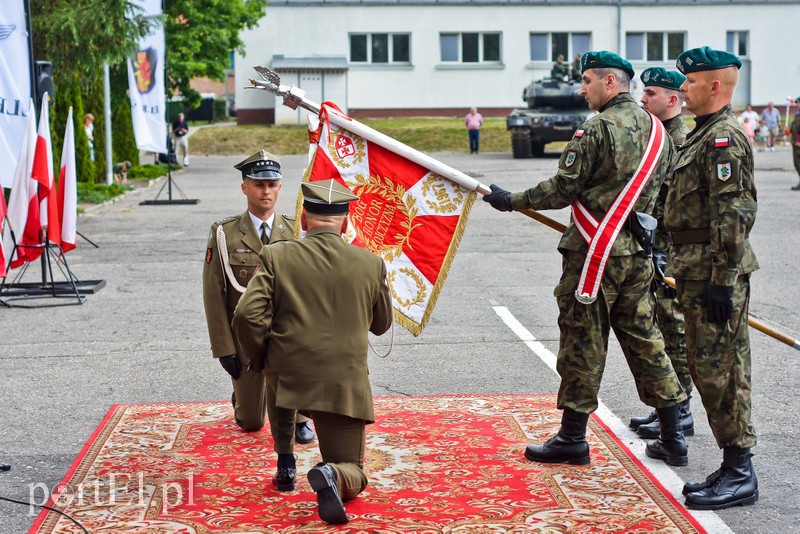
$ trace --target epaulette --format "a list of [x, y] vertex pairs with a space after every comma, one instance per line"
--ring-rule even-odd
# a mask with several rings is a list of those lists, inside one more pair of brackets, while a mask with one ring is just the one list
[[239, 217], [238, 215], [233, 215], [235, 216], [230, 216], [220, 220], [212, 224], [212, 227], [216, 227], [230, 222], [233, 221]]

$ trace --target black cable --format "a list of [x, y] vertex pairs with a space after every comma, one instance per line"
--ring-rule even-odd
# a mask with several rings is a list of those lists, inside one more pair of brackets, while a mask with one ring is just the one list
[[39, 505], [28, 502], [21, 501], [1, 496], [0, 495], [0, 500], [6, 501], [18, 504], [29, 506], [33, 506], [50, 510], [58, 513], [62, 515], [67, 518], [81, 528], [84, 533], [89, 534], [89, 532], [83, 525], [66, 513], [62, 511], [52, 507], [45, 505]]

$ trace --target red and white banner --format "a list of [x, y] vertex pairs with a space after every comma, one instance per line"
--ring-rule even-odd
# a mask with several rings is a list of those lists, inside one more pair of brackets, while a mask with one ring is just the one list
[[70, 107], [66, 124], [60, 167], [58, 186], [58, 210], [57, 217], [60, 223], [60, 245], [64, 253], [76, 247], [77, 227], [77, 179], [74, 134], [73, 109]]
[[[476, 193], [438, 174], [343, 127], [331, 123], [326, 114], [335, 112], [328, 103], [323, 103], [320, 115], [322, 122], [315, 154], [304, 179], [308, 181], [335, 178], [361, 198], [351, 205], [349, 218], [352, 231], [345, 237], [349, 242], [367, 249], [383, 258], [387, 267], [389, 284], [394, 302], [395, 320], [415, 336], [420, 334], [429, 319], [464, 231], [468, 215], [476, 197]], [[299, 197], [298, 211], [303, 203]]]
[[24, 0], [5, 0], [0, 11], [0, 163], [0, 186], [7, 188], [12, 187], [16, 165], [24, 136], [28, 116], [34, 113], [34, 107], [30, 105], [31, 85], [31, 60], [29, 52]]
[[42, 99], [38, 130], [37, 142], [32, 178], [40, 183], [39, 194], [40, 202], [40, 218], [41, 226], [48, 228], [48, 234], [50, 241], [60, 243], [60, 225], [57, 214], [58, 207], [57, 196], [53, 173], [53, 160], [49, 118], [49, 97], [46, 92]]
[[7, 261], [2, 236], [2, 232], [5, 225], [5, 220], [7, 213], [7, 208], [3, 191], [0, 185], [0, 278], [5, 278], [7, 275]]
[[[37, 141], [36, 123], [33, 113], [28, 115], [27, 124], [18, 157], [8, 205], [7, 223], [4, 228], [3, 239], [4, 248], [11, 255], [11, 268], [19, 267], [26, 261], [32, 261], [40, 256], [43, 249], [19, 248], [13, 253], [15, 239], [17, 244], [39, 243], [41, 228], [39, 211], [38, 182], [32, 178]], [[29, 108], [34, 109], [32, 99]]]

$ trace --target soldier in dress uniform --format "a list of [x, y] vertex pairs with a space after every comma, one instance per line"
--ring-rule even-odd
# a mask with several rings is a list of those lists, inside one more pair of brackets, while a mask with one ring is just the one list
[[756, 217], [757, 205], [752, 149], [748, 138], [730, 107], [742, 61], [728, 52], [702, 47], [683, 52], [677, 59], [677, 67], [687, 78], [681, 87], [688, 110], [694, 113], [696, 125], [678, 151], [664, 208], [664, 225], [670, 234], [671, 243], [667, 270], [676, 279], [678, 298], [685, 315], [686, 345], [692, 379], [707, 412], [709, 423], [717, 443], [723, 451], [723, 465], [703, 482], [686, 484], [683, 489], [688, 507], [698, 509], [718, 509], [755, 503], [758, 497], [758, 486], [749, 451], [756, 444], [756, 434], [751, 419], [751, 358], [747, 324], [750, 292], [750, 273], [759, 268], [748, 238]]
[[[560, 342], [556, 368], [562, 378], [557, 403], [563, 411], [560, 432], [543, 445], [528, 445], [524, 455], [531, 461], [577, 464], [590, 463], [589, 447], [584, 435], [589, 415], [598, 408], [597, 397], [605, 363], [609, 330], [613, 328], [633, 374], [640, 400], [656, 409], [661, 420], [662, 457], [673, 465], [687, 465], [687, 447], [679, 426], [679, 406], [687, 397], [666, 353], [661, 335], [655, 323], [654, 300], [650, 287], [654, 272], [643, 231], [655, 230], [654, 218], [649, 229], [640, 228], [635, 212], [653, 213], [659, 189], [668, 171], [673, 151], [672, 142], [659, 122], [640, 108], [628, 91], [634, 73], [630, 63], [612, 52], [600, 51], [583, 54], [581, 93], [597, 114], [579, 127], [563, 152], [557, 174], [525, 192], [511, 193], [493, 184], [491, 193], [483, 198], [500, 211], [573, 207], [573, 220], [560, 239], [559, 250], [563, 254], [561, 279], [554, 291], [559, 307]], [[617, 210], [615, 200], [624, 188], [634, 195], [623, 195], [629, 207]], [[597, 264], [602, 260], [606, 265], [604, 274]], [[591, 275], [598, 284], [585, 284]], [[650, 177], [635, 172], [641, 167]], [[652, 148], [648, 148], [648, 138], [653, 136]], [[590, 253], [589, 240], [595, 253]], [[651, 152], [660, 149], [660, 155]]]
[[259, 267], [235, 310], [233, 326], [245, 355], [267, 353], [265, 368], [279, 407], [309, 413], [315, 422], [322, 461], [308, 472], [308, 481], [317, 495], [319, 516], [328, 523], [344, 523], [348, 521], [343, 502], [359, 495], [368, 484], [363, 470], [365, 453], [365, 425], [375, 420], [371, 388], [368, 373], [368, 332], [379, 336], [389, 329], [393, 320], [392, 299], [387, 283], [387, 269], [382, 259], [366, 250], [347, 243], [341, 236], [347, 231], [349, 203], [359, 198], [344, 186], [332, 179], [301, 184], [304, 199], [301, 226], [307, 233], [304, 238], [263, 248], [259, 255]]
[[[686, 354], [683, 313], [676, 298], [676, 290], [663, 282], [669, 244], [663, 232], [658, 232], [653, 249], [653, 261], [655, 272], [655, 278], [652, 285], [656, 298], [656, 314], [658, 326], [664, 339], [666, 352], [688, 396], [691, 396], [692, 386]], [[685, 78], [680, 72], [668, 70], [658, 67], [651, 67], [642, 72], [640, 78], [645, 87], [644, 94], [641, 99], [644, 109], [652, 113], [661, 121], [677, 148], [684, 142], [689, 131], [682, 117], [683, 96], [679, 89]], [[656, 412], [652, 411], [647, 417], [633, 417], [630, 422], [630, 428], [637, 431], [639, 437], [650, 439], [658, 438], [660, 434], [660, 425]], [[694, 435], [693, 419], [688, 399], [681, 404], [680, 413], [680, 426], [685, 435]], [[666, 179], [663, 187], [669, 187]]]
[[234, 337], [231, 327], [234, 309], [256, 270], [258, 253], [263, 246], [294, 239], [294, 219], [274, 212], [281, 185], [280, 159], [263, 149], [234, 166], [242, 173], [241, 189], [247, 200], [247, 210], [237, 216], [233, 216], [214, 223], [211, 228], [203, 271], [203, 291], [205, 311], [213, 355], [231, 376], [234, 389], [232, 399], [236, 423], [245, 431], [257, 431], [263, 427], [268, 416], [272, 428], [281, 427], [281, 439], [275, 442], [276, 451], [279, 455], [279, 468], [274, 481], [280, 491], [291, 491], [294, 487], [294, 471], [293, 439], [300, 443], [308, 443], [315, 438], [307, 417], [285, 410], [276, 410], [274, 397], [262, 373], [264, 353], [244, 355]]

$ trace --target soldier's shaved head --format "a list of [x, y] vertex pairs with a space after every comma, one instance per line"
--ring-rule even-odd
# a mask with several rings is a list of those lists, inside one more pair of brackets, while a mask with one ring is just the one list
[[739, 76], [738, 69], [732, 66], [726, 68], [686, 73], [686, 80], [681, 87], [688, 110], [699, 116], [713, 113], [730, 104], [737, 85]]

